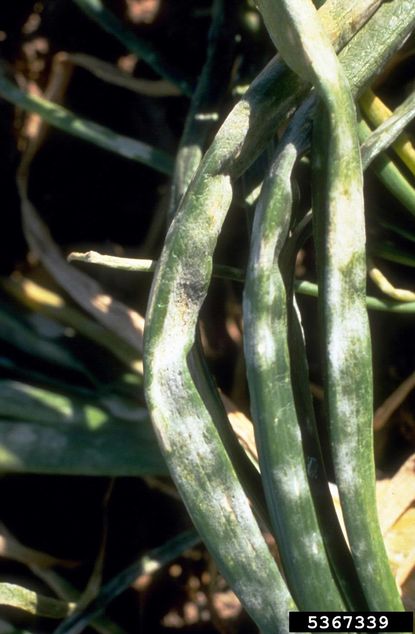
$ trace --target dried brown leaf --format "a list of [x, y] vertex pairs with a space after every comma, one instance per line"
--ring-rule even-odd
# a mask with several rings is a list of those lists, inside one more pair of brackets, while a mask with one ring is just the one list
[[415, 372], [413, 372], [384, 402], [376, 411], [374, 417], [374, 430], [378, 431], [386, 425], [392, 415], [399, 407], [409, 394], [415, 387]]
[[252, 461], [256, 466], [258, 463], [258, 456], [255, 439], [253, 424], [245, 414], [238, 409], [231, 399], [222, 393], [220, 393], [221, 398], [233, 429], [240, 443]]

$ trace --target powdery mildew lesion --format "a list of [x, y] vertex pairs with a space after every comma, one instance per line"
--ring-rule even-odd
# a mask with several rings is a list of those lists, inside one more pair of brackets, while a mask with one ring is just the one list
[[296, 465], [293, 461], [288, 467], [285, 464], [284, 467], [277, 467], [272, 470], [272, 477], [274, 482], [278, 487], [282, 495], [288, 500], [297, 501], [301, 498], [308, 499], [310, 495], [309, 486], [304, 471], [303, 465], [300, 460]]
[[310, 556], [316, 560], [321, 560], [321, 546], [322, 548], [321, 535], [314, 531], [304, 535], [303, 540], [304, 547], [310, 554]]

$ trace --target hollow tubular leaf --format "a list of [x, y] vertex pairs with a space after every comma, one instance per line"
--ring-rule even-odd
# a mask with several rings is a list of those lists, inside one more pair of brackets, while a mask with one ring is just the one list
[[300, 610], [341, 610], [345, 607], [330, 566], [312, 498], [291, 381], [291, 375], [285, 285], [280, 271], [274, 262], [278, 257], [289, 230], [293, 197], [291, 175], [299, 150], [298, 146], [303, 125], [303, 116], [300, 108], [277, 149], [277, 155], [264, 182], [255, 214], [244, 294], [244, 345], [252, 412], [255, 428], [262, 477], [273, 527], [288, 584]]
[[305, 217], [292, 233], [291, 238], [285, 245], [280, 257], [280, 265], [285, 281], [287, 298], [290, 309], [288, 315], [288, 334], [290, 345], [291, 378], [297, 414], [301, 429], [304, 453], [310, 485], [319, 522], [330, 562], [349, 609], [360, 611], [367, 611], [367, 604], [359, 582], [352, 558], [336, 513], [330, 489], [323, 457], [310, 387], [310, 378], [300, 311], [294, 295], [295, 280], [294, 279], [297, 254], [303, 243], [302, 240], [308, 236], [309, 230], [304, 231], [308, 224]]
[[[315, 214], [321, 214], [318, 223], [320, 230], [319, 258], [323, 290], [322, 308], [325, 338], [326, 389], [332, 453], [337, 483], [350, 545], [356, 568], [370, 609], [403, 609], [389, 566], [377, 517], [372, 429], [372, 387], [370, 335], [365, 303], [366, 268], [363, 181], [355, 110], [351, 92], [344, 73], [320, 23], [311, 0], [283, 0], [277, 3], [259, 0], [267, 27], [282, 56], [293, 69], [316, 86], [323, 99], [326, 110], [321, 112], [316, 137], [320, 152], [315, 155], [316, 169], [321, 172], [316, 200]], [[327, 143], [323, 172], [322, 148], [319, 134]], [[321, 187], [323, 177], [327, 180], [323, 191]]]
[[372, 385], [370, 335], [364, 305], [366, 272], [364, 242], [364, 227], [352, 216], [352, 208], [344, 211], [344, 223], [351, 222], [347, 233], [341, 221], [335, 221], [318, 193], [327, 189], [325, 171], [328, 179], [336, 177], [330, 171], [334, 157], [323, 159], [323, 154], [326, 150], [328, 121], [324, 113], [320, 113], [315, 126], [316, 171], [313, 203], [319, 256], [320, 298], [326, 341], [325, 363], [326, 401], [329, 418], [331, 447], [337, 484], [350, 545], [356, 568], [370, 609], [377, 610], [386, 605], [391, 610], [403, 609], [390, 570], [377, 518], [375, 494], [375, 478], [372, 431]]

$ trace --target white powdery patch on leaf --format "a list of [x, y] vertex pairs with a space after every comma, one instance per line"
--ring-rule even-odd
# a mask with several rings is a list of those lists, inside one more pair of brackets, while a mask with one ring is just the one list
[[267, 319], [262, 319], [256, 327], [257, 332], [260, 333], [259, 341], [257, 341], [257, 355], [260, 359], [261, 366], [264, 368], [270, 368], [275, 361], [276, 355], [275, 335], [272, 329], [269, 325]]
[[322, 552], [322, 543], [321, 538], [317, 532], [313, 531], [312, 533], [307, 534], [303, 536], [303, 541], [304, 547], [308, 554], [312, 557], [316, 559], [320, 559]]
[[303, 497], [308, 498], [309, 494], [308, 482], [307, 481], [304, 470], [302, 463], [294, 465], [290, 468], [278, 469], [280, 468], [273, 469], [272, 474], [273, 480], [285, 497], [292, 500], [297, 500]]
[[343, 492], [347, 489], [350, 493], [354, 492], [358, 484], [356, 470], [355, 472], [356, 453], [352, 443], [346, 441], [337, 445], [335, 450], [336, 452], [336, 462], [337, 466], [336, 471], [336, 476], [339, 482], [339, 485]]

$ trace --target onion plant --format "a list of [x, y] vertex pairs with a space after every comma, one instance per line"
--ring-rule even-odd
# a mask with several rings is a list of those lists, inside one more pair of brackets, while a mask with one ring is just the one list
[[[313, 84], [323, 100], [325, 111], [319, 108], [314, 159], [316, 174], [315, 211], [323, 293], [323, 337], [326, 354], [327, 398], [333, 457], [354, 564], [369, 609], [400, 610], [402, 606], [388, 564], [376, 518], [371, 420], [372, 415], [370, 339], [365, 304], [365, 243], [362, 174], [355, 109], [352, 93], [363, 89], [380, 67], [372, 68], [366, 49], [357, 49], [353, 38], [343, 55], [355, 61], [351, 67], [341, 65], [312, 3], [308, 0], [268, 2], [258, 2], [266, 25], [280, 53], [295, 74], [289, 73], [281, 61], [270, 67], [254, 83], [220, 129], [181, 202], [166, 239], [154, 278], [147, 316], [144, 363], [147, 401], [166, 461], [195, 524], [232, 587], [263, 632], [288, 631], [287, 611], [294, 608], [291, 595], [300, 609], [338, 610], [354, 606], [329, 564], [310, 489], [291, 385], [284, 286], [275, 262], [288, 233], [292, 203], [290, 177], [296, 156], [295, 141], [288, 135], [281, 140], [270, 174], [263, 186], [254, 224], [244, 307], [247, 364], [262, 476], [273, 528], [280, 550], [287, 586], [278, 578], [261, 545], [255, 520], [249, 516], [236, 473], [223, 451], [220, 425], [198, 387], [199, 378], [188, 362], [195, 342], [198, 315], [209, 286], [214, 250], [231, 201], [233, 183], [265, 145], [266, 138], [309, 90], [307, 82]], [[376, 51], [378, 61], [400, 43], [394, 37]], [[411, 17], [403, 29], [403, 39], [413, 26], [415, 5], [407, 6]]]

